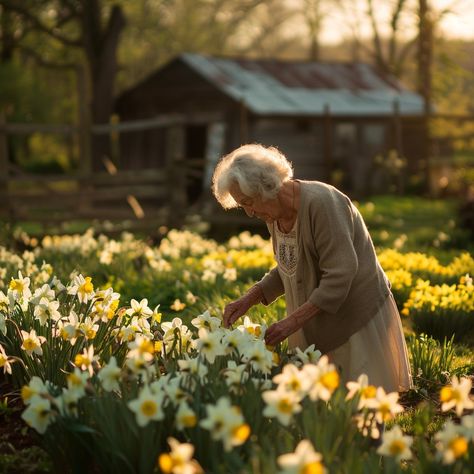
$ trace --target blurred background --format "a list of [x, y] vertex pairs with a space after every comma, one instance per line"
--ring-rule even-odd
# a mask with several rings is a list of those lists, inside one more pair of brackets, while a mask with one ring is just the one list
[[445, 199], [470, 238], [473, 226], [474, 136], [474, 10], [471, 0], [0, 0], [0, 239], [18, 238], [19, 228], [32, 235], [83, 231], [91, 226], [109, 234], [130, 230], [164, 235], [169, 228], [187, 226], [219, 236], [253, 226], [258, 232], [260, 224], [235, 211], [221, 212], [210, 193], [210, 178], [219, 157], [244, 143], [255, 142], [276, 146], [292, 160], [297, 178], [320, 180], [334, 184], [355, 199], [363, 201], [382, 194], [386, 211], [406, 197]]

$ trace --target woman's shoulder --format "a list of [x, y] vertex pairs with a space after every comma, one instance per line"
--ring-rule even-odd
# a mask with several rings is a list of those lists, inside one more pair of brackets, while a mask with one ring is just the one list
[[348, 202], [349, 198], [335, 187], [329, 184], [319, 181], [300, 180], [302, 201], [304, 202], [307, 207], [316, 208], [320, 206], [324, 206], [331, 202], [340, 201]]

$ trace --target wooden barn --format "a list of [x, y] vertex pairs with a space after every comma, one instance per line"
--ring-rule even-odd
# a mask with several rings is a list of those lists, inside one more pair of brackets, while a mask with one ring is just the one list
[[219, 157], [244, 143], [254, 142], [276, 146], [294, 163], [296, 177], [332, 181], [338, 176], [337, 184], [351, 194], [358, 195], [377, 190], [377, 186], [384, 185], [374, 163], [383, 161], [396, 150], [399, 156], [406, 158], [409, 169], [423, 154], [423, 143], [420, 139], [423, 121], [423, 102], [421, 96], [404, 88], [395, 78], [378, 73], [372, 66], [362, 63], [316, 62], [238, 59], [189, 54], [182, 54], [118, 97], [116, 103], [116, 112], [121, 122], [162, 117], [182, 117], [179, 128], [165, 126], [121, 134], [119, 163], [120, 169], [146, 169], [166, 166], [171, 158], [167, 150], [171, 136], [178, 141], [179, 159], [202, 159], [203, 174], [188, 189], [191, 200], [208, 193], [212, 172]]

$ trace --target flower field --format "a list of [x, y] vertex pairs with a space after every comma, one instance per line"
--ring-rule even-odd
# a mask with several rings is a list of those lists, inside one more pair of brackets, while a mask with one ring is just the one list
[[188, 231], [170, 231], [157, 246], [127, 233], [116, 240], [90, 231], [74, 236], [46, 236], [41, 242], [23, 235], [24, 252], [0, 247], [0, 367], [6, 378], [3, 410], [7, 411], [5, 399], [22, 398], [22, 419], [35, 433], [48, 455], [49, 468], [58, 472], [151, 473], [273, 473], [474, 472], [474, 400], [472, 394], [474, 315], [474, 259], [469, 252], [458, 250], [441, 260], [427, 253], [407, 252], [395, 247], [378, 249], [379, 258], [392, 284], [392, 290], [403, 317], [416, 389], [406, 394], [386, 393], [363, 376], [343, 387], [334, 366], [313, 347], [291, 353], [285, 345], [267, 347], [263, 339], [267, 326], [286, 315], [283, 298], [270, 307], [254, 307], [235, 329], [223, 329], [221, 316], [225, 303], [238, 296], [275, 265], [269, 241], [245, 231], [221, 244]]

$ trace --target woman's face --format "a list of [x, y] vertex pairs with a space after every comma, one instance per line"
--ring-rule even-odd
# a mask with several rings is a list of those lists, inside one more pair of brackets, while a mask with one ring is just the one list
[[264, 200], [259, 196], [250, 197], [244, 194], [237, 183], [235, 183], [230, 187], [229, 192], [233, 198], [241, 208], [243, 208], [247, 215], [251, 217], [256, 217], [268, 223], [271, 223], [279, 218], [279, 208], [277, 199]]

